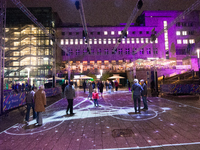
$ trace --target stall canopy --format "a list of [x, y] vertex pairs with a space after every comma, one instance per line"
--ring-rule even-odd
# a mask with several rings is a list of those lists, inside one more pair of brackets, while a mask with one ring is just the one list
[[107, 78], [110, 79], [120, 79], [124, 78], [124, 77], [117, 75], [112, 75], [114, 76]]
[[81, 80], [82, 79], [86, 80], [89, 79], [87, 80], [92, 79], [94, 78], [84, 75], [86, 76], [83, 76], [77, 79]]

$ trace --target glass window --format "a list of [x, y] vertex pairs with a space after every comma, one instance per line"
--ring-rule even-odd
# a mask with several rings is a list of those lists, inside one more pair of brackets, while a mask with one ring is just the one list
[[186, 39], [184, 39], [183, 42], [183, 44], [188, 44], [188, 40]]
[[68, 45], [69, 44], [69, 40], [67, 39], [65, 39], [65, 45]]
[[99, 40], [99, 44], [102, 44], [102, 40], [100, 38]]
[[121, 35], [121, 31], [118, 31], [118, 35]]
[[145, 42], [148, 43], [149, 41], [149, 39], [147, 38], [145, 38]]
[[78, 45], [78, 39], [75, 39], [75, 45]]
[[193, 39], [189, 39], [189, 43], [191, 44], [195, 43], [195, 40]]
[[113, 31], [111, 31], [111, 35], [114, 35], [116, 33]]
[[139, 38], [136, 38], [136, 43], [139, 43]]
[[80, 39], [80, 44], [83, 44], [83, 39]]
[[104, 35], [108, 35], [108, 32], [106, 31], [104, 31]]
[[180, 31], [176, 31], [176, 35], [180, 35], [182, 33]]
[[103, 42], [103, 44], [106, 44], [106, 39], [104, 39]]
[[127, 38], [127, 44], [130, 44], [130, 38]]
[[73, 45], [73, 39], [70, 39], [70, 45]]
[[125, 44], [125, 39], [123, 37], [122, 41], [122, 44]]
[[135, 43], [134, 38], [131, 38], [131, 43], [134, 44]]
[[89, 39], [89, 44], [92, 44], [92, 39]]
[[158, 43], [158, 38], [156, 38], [155, 43]]
[[144, 38], [141, 38], [141, 43], [144, 43]]
[[94, 39], [94, 44], [97, 44], [97, 39]]
[[187, 31], [182, 31], [182, 35], [187, 35]]
[[116, 39], [113, 39], [113, 44], [116, 44]]
[[111, 39], [108, 39], [108, 44], [111, 44]]
[[[64, 39], [61, 39], [61, 42], [60, 43], [61, 45], [64, 45]], [[15, 43], [14, 43], [15, 44]], [[15, 45], [14, 45], [15, 46]]]
[[182, 44], [182, 42], [179, 38], [177, 41], [177, 44]]

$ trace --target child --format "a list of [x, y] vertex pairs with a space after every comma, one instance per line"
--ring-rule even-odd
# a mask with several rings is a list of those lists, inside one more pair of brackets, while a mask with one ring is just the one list
[[97, 106], [99, 107], [98, 101], [99, 97], [98, 92], [97, 94], [95, 88], [94, 91], [92, 94], [92, 98], [94, 101], [94, 106], [98, 107]]

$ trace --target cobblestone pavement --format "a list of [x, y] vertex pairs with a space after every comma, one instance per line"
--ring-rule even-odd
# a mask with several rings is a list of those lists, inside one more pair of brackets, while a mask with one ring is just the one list
[[[38, 127], [35, 126], [36, 121], [34, 120], [30, 121], [28, 125], [19, 122], [0, 133], [0, 150], [76, 150], [99, 149], [139, 149], [172, 150], [196, 150], [200, 149], [200, 107], [183, 103], [180, 101], [177, 102], [162, 98], [153, 97], [147, 98], [152, 102], [149, 102], [149, 110], [140, 112], [142, 114], [134, 114], [133, 101], [131, 97], [131, 92], [121, 90], [110, 94], [105, 92], [102, 98], [99, 99], [99, 103], [101, 107], [95, 107], [92, 101], [87, 98], [87, 93], [85, 94], [81, 91], [77, 91], [77, 96], [74, 102], [74, 116], [70, 116], [66, 115], [67, 99], [62, 99], [46, 108], [46, 112], [43, 113], [43, 125]], [[193, 101], [193, 103], [199, 103], [199, 101]]]

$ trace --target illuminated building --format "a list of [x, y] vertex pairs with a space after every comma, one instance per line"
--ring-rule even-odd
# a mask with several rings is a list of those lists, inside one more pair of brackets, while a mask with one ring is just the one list
[[[200, 31], [199, 26], [199, 11], [193, 11], [188, 16], [184, 16], [181, 20], [177, 22], [168, 30], [167, 27], [175, 18], [184, 11], [144, 11], [138, 18], [136, 23], [131, 25], [128, 29], [127, 34], [127, 38], [123, 38], [120, 45], [118, 46], [116, 54], [112, 54], [112, 50], [118, 39], [125, 25], [126, 24], [121, 24], [118, 26], [88, 26], [89, 42], [91, 46], [91, 54], [87, 54], [87, 45], [84, 41], [82, 32], [83, 32], [82, 26], [65, 26], [57, 28], [57, 35], [61, 45], [70, 53], [70, 57], [63, 51], [56, 49], [62, 56], [62, 60], [67, 66], [69, 58], [70, 58], [71, 70], [75, 73], [83, 73], [88, 70], [92, 73], [96, 73], [100, 69], [106, 70], [115, 73], [125, 72], [127, 70], [132, 70], [133, 66], [137, 68], [149, 69], [156, 64], [152, 64], [151, 60], [159, 60], [157, 63], [157, 67], [161, 69], [166, 68], [172, 68], [176, 67], [186, 69], [183, 65], [183, 59], [188, 55], [196, 55], [195, 50], [197, 46], [197, 39]], [[153, 28], [155, 28], [155, 32], [156, 34], [163, 30], [163, 34], [156, 38], [154, 45], [150, 40]], [[134, 55], [133, 54], [136, 49], [147, 43], [147, 46], [144, 47]], [[190, 45], [190, 51], [188, 54], [188, 45]], [[190, 67], [187, 66], [188, 69], [195, 69]], [[67, 72], [66, 68], [63, 73]], [[139, 64], [138, 61], [142, 61]]]
[[[5, 58], [5, 82], [12, 81], [26, 81], [27, 77], [29, 76], [28, 71], [30, 69], [31, 84], [35, 83], [43, 82], [47, 76], [52, 74], [53, 54], [53, 44], [52, 40], [48, 37], [37, 27], [32, 23], [30, 19], [26, 17], [26, 15], [17, 8], [8, 8], [6, 14], [7, 19], [6, 22], [7, 23], [6, 27]], [[54, 13], [52, 12], [52, 8], [46, 8], [48, 7], [42, 8], [28, 8], [34, 15], [38, 20], [40, 22], [45, 26], [48, 32], [52, 34], [55, 29], [55, 24]]]

